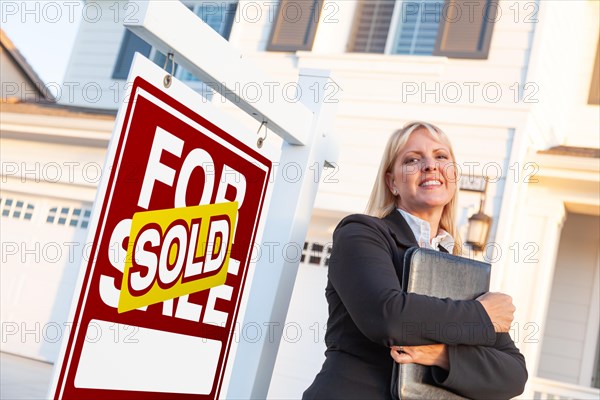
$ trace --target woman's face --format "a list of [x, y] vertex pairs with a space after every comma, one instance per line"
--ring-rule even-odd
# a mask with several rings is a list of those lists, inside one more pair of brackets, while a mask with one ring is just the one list
[[398, 194], [396, 202], [398, 207], [414, 214], [428, 214], [435, 211], [441, 212], [444, 206], [450, 202], [455, 193], [457, 180], [456, 170], [448, 146], [435, 139], [426, 128], [419, 128], [413, 131], [404, 147], [400, 150], [392, 167], [392, 171], [387, 174], [388, 187], [392, 192], [396, 189]]

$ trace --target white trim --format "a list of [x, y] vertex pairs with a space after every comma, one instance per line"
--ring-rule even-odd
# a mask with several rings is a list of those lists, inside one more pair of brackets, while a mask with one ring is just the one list
[[386, 40], [386, 43], [385, 47], [384, 54], [388, 55], [392, 54], [392, 50], [396, 43], [396, 33], [399, 27], [400, 23], [402, 4], [404, 0], [397, 0], [395, 3], [391, 21]]
[[[550, 197], [544, 201], [533, 202], [536, 197], [533, 192], [529, 192], [525, 212], [529, 220], [536, 217], [542, 219], [540, 229], [542, 236], [537, 238], [550, 251], [541, 253], [535, 268], [537, 269], [535, 280], [536, 294], [536, 300], [524, 304], [528, 308], [521, 316], [527, 321], [540, 321], [539, 335], [540, 339], [537, 343], [524, 344], [520, 346], [526, 358], [530, 375], [537, 375], [542, 354], [543, 342], [549, 307], [561, 234], [566, 216], [564, 205], [558, 198]], [[518, 273], [514, 269], [512, 275], [503, 277], [505, 279], [519, 277]]]
[[[318, 63], [327, 65], [338, 74], [345, 72], [356, 74], [363, 72], [371, 74], [376, 74], [383, 73], [397, 75], [393, 78], [405, 78], [408, 74], [412, 75], [429, 76], [433, 78], [440, 78], [445, 72], [446, 67], [450, 62], [447, 57], [439, 56], [395, 55], [392, 57], [386, 54], [349, 52], [345, 53], [325, 54], [302, 51], [296, 53], [300, 63], [305, 62]], [[312, 65], [300, 65], [298, 67], [313, 67]]]
[[[517, 211], [512, 205], [515, 204], [519, 196], [519, 192], [523, 190], [522, 186], [514, 182], [510, 179], [505, 179], [502, 194], [501, 202], [497, 217], [497, 223], [494, 235], [495, 242], [506, 248], [510, 246], [511, 223], [514, 219]], [[510, 145], [506, 155], [505, 162], [503, 166], [506, 170], [503, 176], [507, 177], [509, 172], [508, 168], [523, 159], [524, 147], [523, 142], [526, 136], [519, 134], [520, 129], [509, 128], [507, 134]], [[492, 268], [491, 289], [496, 290], [507, 287], [504, 281], [507, 274], [507, 269], [504, 263], [501, 262], [496, 265], [496, 268]], [[553, 215], [550, 213], [544, 213], [544, 215]]]
[[2, 176], [2, 192], [7, 191], [15, 193], [21, 193], [34, 196], [42, 196], [61, 199], [65, 198], [77, 201], [93, 203], [96, 196], [97, 188], [96, 184], [86, 186], [69, 183], [39, 181], [34, 183], [22, 182], [21, 177], [12, 177]]
[[[353, 30], [358, 0], [346, 0], [342, 1], [326, 1], [322, 8], [311, 52], [315, 54], [319, 54], [324, 55], [328, 54], [345, 53], [348, 51]], [[266, 51], [266, 41], [261, 50]], [[234, 28], [230, 37], [232, 37], [236, 24], [234, 24]], [[234, 39], [239, 43], [238, 35]], [[234, 38], [229, 40], [233, 42]], [[260, 57], [264, 57], [263, 53]]]
[[597, 400], [600, 394], [600, 390], [561, 382], [537, 377], [532, 377], [527, 385], [530, 392], [525, 392], [531, 396], [526, 398], [533, 398], [536, 393], [540, 396], [535, 398], [542, 400], [561, 399], [584, 399]]
[[592, 382], [592, 376], [594, 373], [594, 366], [596, 355], [598, 351], [598, 331], [600, 323], [600, 285], [599, 281], [600, 277], [600, 248], [597, 252], [595, 273], [594, 274], [592, 296], [591, 294], [589, 312], [587, 320], [587, 328], [584, 341], [584, 350], [581, 362], [581, 366], [579, 380], [580, 385], [590, 387]]
[[[580, 180], [585, 180], [594, 182], [598, 182], [598, 175], [600, 172], [600, 165], [597, 158], [585, 157], [579, 157], [563, 155], [540, 154], [536, 154], [533, 160], [539, 167], [538, 175], [541, 176], [567, 178], [571, 180], [575, 179]], [[573, 174], [577, 174], [575, 177]]]

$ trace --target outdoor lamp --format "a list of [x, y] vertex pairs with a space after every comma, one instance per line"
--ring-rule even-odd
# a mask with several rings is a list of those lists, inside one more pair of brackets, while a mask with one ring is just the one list
[[492, 222], [492, 218], [484, 213], [483, 212], [485, 200], [485, 195], [482, 195], [479, 211], [468, 219], [468, 228], [466, 241], [474, 250], [479, 251], [483, 250], [486, 246]]

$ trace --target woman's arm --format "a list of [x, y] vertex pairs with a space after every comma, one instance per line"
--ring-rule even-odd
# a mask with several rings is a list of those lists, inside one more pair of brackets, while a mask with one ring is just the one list
[[432, 370], [434, 381], [438, 384], [466, 397], [476, 399], [509, 399], [522, 393], [528, 377], [524, 358], [515, 345], [508, 333], [498, 333], [494, 347], [457, 345], [453, 346], [447, 346], [449, 362], [449, 372], [433, 366]]
[[401, 364], [408, 364], [413, 363], [432, 367], [432, 375], [435, 383], [465, 397], [477, 399], [509, 399], [522, 393], [528, 376], [524, 358], [507, 333], [497, 334], [497, 341], [493, 347], [457, 345], [451, 346], [440, 344], [417, 346], [395, 346], [390, 350], [393, 360]]
[[362, 222], [348, 222], [334, 232], [334, 244], [329, 264], [329, 279], [354, 322], [362, 333], [370, 339], [387, 347], [394, 345], [418, 345], [439, 343], [452, 344], [485, 345], [492, 346], [496, 338], [494, 328], [483, 306], [477, 301], [456, 301], [403, 292], [392, 260], [396, 245], [390, 237], [376, 225]]
[[443, 344], [434, 344], [430, 345], [410, 346], [393, 346], [391, 349], [391, 356], [398, 364], [418, 364], [426, 366], [436, 366], [448, 371], [450, 367], [448, 354], [447, 345]]

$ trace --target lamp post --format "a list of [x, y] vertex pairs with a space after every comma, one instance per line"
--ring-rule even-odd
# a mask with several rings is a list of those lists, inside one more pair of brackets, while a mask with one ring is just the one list
[[492, 222], [492, 218], [483, 212], [485, 203], [485, 193], [482, 193], [479, 211], [468, 219], [469, 224], [468, 227], [466, 242], [476, 251], [482, 251], [486, 246]]

